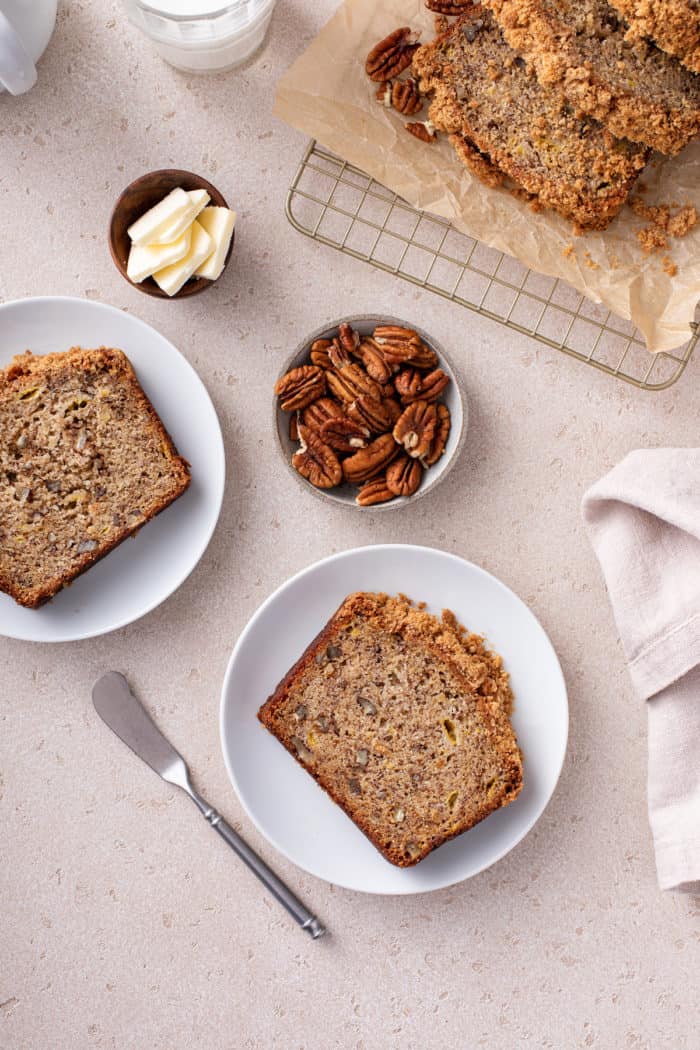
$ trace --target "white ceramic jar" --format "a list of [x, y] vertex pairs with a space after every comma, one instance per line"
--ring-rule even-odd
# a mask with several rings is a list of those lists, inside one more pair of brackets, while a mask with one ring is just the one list
[[55, 26], [57, 11], [57, 0], [0, 0], [0, 93], [6, 90], [16, 96], [29, 90], [36, 83], [37, 75], [35, 64], [47, 47]]
[[249, 59], [263, 44], [277, 0], [171, 0], [123, 0], [130, 18], [153, 42], [158, 52], [168, 63], [181, 70], [196, 73], [215, 73], [234, 68]]

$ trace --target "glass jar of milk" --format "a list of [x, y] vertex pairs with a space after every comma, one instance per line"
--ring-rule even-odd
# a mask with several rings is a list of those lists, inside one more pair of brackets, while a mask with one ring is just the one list
[[249, 59], [264, 42], [276, 0], [179, 0], [123, 0], [130, 18], [153, 42], [159, 54], [174, 67], [193, 73], [214, 73], [234, 68]]

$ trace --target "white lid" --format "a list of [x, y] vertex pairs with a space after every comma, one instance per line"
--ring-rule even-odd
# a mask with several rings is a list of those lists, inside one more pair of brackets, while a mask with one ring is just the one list
[[36, 69], [19, 36], [5, 15], [0, 10], [0, 88], [6, 88], [12, 95], [20, 95], [32, 88], [38, 79]]

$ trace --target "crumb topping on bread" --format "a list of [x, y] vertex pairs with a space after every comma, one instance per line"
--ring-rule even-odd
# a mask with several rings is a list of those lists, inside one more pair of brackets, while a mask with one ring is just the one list
[[630, 39], [627, 26], [613, 7], [604, 0], [484, 0], [485, 5], [493, 11], [510, 46], [531, 64], [541, 84], [559, 89], [577, 110], [600, 121], [616, 136], [643, 143], [663, 153], [675, 154], [700, 132], [700, 79], [646, 38]]
[[650, 39], [661, 49], [678, 59], [693, 72], [700, 73], [700, 2], [696, 0], [611, 0], [611, 4], [625, 19], [628, 26], [627, 36], [628, 40]]

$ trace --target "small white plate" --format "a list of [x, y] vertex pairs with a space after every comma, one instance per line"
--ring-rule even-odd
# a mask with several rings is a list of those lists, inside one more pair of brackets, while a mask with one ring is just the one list
[[[380, 545], [349, 550], [316, 563], [287, 581], [261, 605], [242, 633], [231, 656], [223, 685], [220, 727], [225, 764], [243, 806], [262, 834], [286, 857], [313, 875], [353, 890], [386, 894], [405, 894], [429, 891], [455, 884], [482, 871], [509, 852], [535, 824], [554, 791], [564, 759], [568, 730], [568, 706], [564, 680], [554, 649], [536, 617], [514, 593], [489, 573], [454, 555], [429, 548], [406, 545]], [[413, 868], [400, 869], [387, 862], [352, 822], [256, 719], [258, 709], [347, 595], [360, 589], [405, 594], [428, 603], [428, 610], [439, 615], [444, 607], [452, 610], [462, 624], [482, 635], [503, 658], [511, 677], [516, 700], [513, 722], [524, 757], [524, 786], [518, 800], [437, 850]]]
[[225, 471], [223, 441], [216, 413], [205, 387], [189, 363], [164, 337], [140, 320], [113, 307], [92, 301], [65, 297], [41, 297], [0, 304], [0, 368], [7, 366], [13, 356], [29, 349], [37, 354], [67, 350], [77, 344], [89, 349], [105, 345], [123, 350], [130, 360], [143, 387], [180, 452], [191, 464], [192, 482], [186, 493], [140, 530], [38, 610], [22, 608], [6, 595], [0, 593], [0, 635], [29, 641], [64, 642], [96, 636], [127, 625], [158, 606], [187, 578], [205, 551], [215, 528], [223, 497]]

